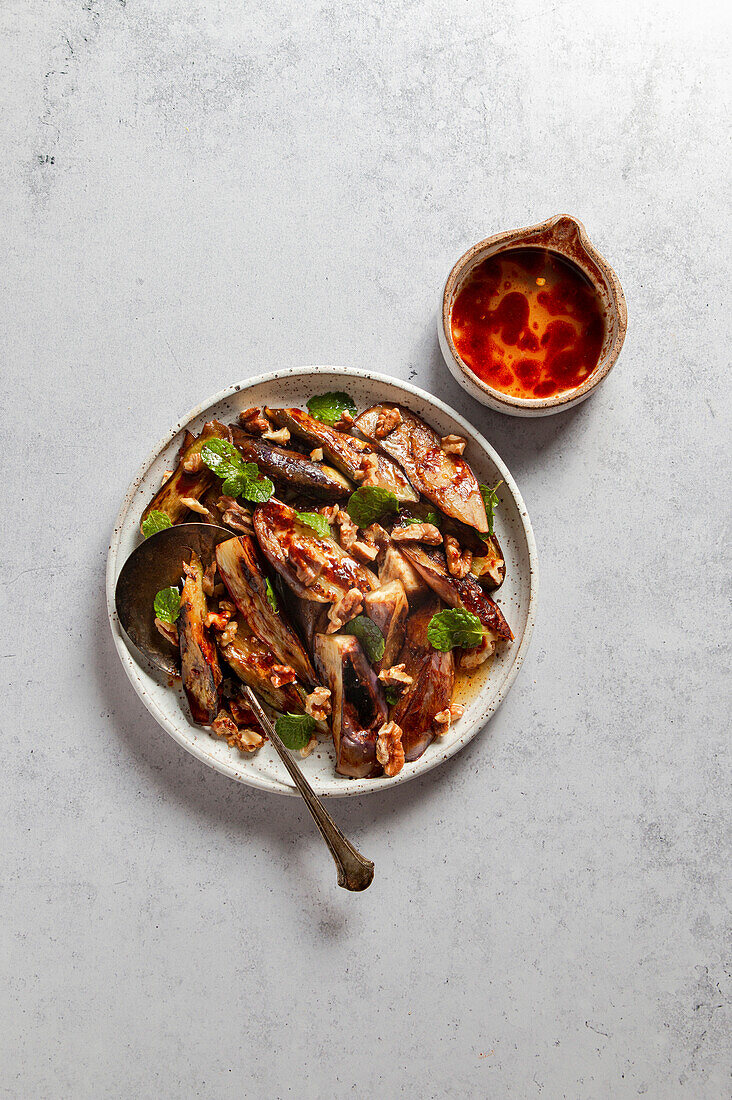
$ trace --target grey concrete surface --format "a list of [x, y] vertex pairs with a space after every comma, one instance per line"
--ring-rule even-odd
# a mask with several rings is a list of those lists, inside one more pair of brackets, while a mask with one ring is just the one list
[[[2, 658], [3, 672], [1, 1095], [22, 1098], [660, 1097], [720, 1098], [730, 1095], [728, 658], [729, 514], [729, 19], [722, 4], [397, 0], [276, 0], [264, 6], [225, 0], [4, 0], [0, 6], [3, 397]], [[299, 803], [243, 789], [198, 765], [161, 732], [132, 692], [113, 651], [102, 598], [107, 539], [124, 489], [151, 446], [198, 399], [256, 371], [311, 362], [343, 363], [409, 378], [444, 398], [479, 425], [515, 473], [535, 524], [542, 568], [538, 623], [531, 653], [510, 696], [488, 728], [461, 755], [415, 784], [335, 807], [339, 820], [378, 866], [372, 890], [354, 898], [337, 890], [330, 862]], [[628, 298], [630, 327], [623, 355], [604, 390], [573, 413], [531, 423], [500, 417], [471, 402], [445, 372], [435, 342], [438, 289], [455, 257], [481, 236], [563, 212], [576, 214], [618, 271]]]

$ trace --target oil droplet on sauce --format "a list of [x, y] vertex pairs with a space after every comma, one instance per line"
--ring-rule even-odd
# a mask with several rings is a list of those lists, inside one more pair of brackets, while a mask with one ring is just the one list
[[451, 323], [453, 341], [462, 360], [484, 382], [502, 392], [520, 398], [548, 398], [583, 385], [598, 363], [604, 337], [604, 314], [598, 293], [577, 266], [557, 254], [541, 249], [517, 248], [492, 256], [475, 267], [453, 304]]

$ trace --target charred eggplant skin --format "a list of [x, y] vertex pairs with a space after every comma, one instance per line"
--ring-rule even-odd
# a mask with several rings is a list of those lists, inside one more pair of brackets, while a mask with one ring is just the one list
[[[354, 426], [375, 446], [382, 450], [402, 467], [414, 488], [448, 516], [467, 524], [482, 534], [488, 532], [488, 522], [485, 508], [476, 477], [467, 462], [460, 456], [446, 453], [436, 432], [419, 417], [404, 406], [375, 405], [358, 416]], [[402, 422], [383, 438], [377, 437], [376, 430], [381, 414], [392, 408], [399, 408]]]
[[185, 497], [200, 499], [217, 479], [213, 473], [205, 466], [197, 472], [186, 471], [183, 464], [188, 459], [198, 454], [209, 439], [216, 437], [231, 441], [231, 431], [223, 424], [214, 420], [205, 424], [200, 435], [191, 442], [181, 453], [177, 467], [171, 476], [161, 487], [146, 508], [141, 518], [141, 525], [152, 511], [161, 511], [170, 518], [172, 524], [180, 523], [185, 519], [189, 509], [183, 501]]
[[435, 737], [433, 723], [435, 715], [450, 705], [454, 688], [455, 666], [452, 652], [442, 653], [432, 649], [427, 637], [427, 631], [432, 615], [439, 611], [441, 602], [432, 594], [427, 602], [409, 617], [403, 646], [397, 661], [405, 663], [405, 669], [413, 678], [413, 682], [404, 692], [391, 711], [391, 718], [402, 728], [402, 743], [407, 761], [413, 761], [419, 758]]
[[182, 593], [178, 626], [182, 681], [194, 722], [209, 726], [217, 716], [219, 702], [219, 687], [222, 678], [215, 646], [205, 625], [207, 608], [203, 585], [203, 570], [199, 557], [194, 553], [189, 564], [184, 567], [185, 581]]
[[376, 758], [376, 743], [379, 729], [387, 719], [388, 711], [381, 686], [355, 637], [343, 635], [330, 635], [319, 633], [314, 638], [314, 652], [316, 667], [323, 681], [331, 689], [331, 726], [336, 755], [336, 772], [351, 778], [362, 778], [380, 775], [382, 770]]
[[476, 615], [484, 626], [496, 640], [513, 641], [513, 634], [499, 607], [484, 591], [476, 579], [469, 574], [463, 579], [452, 576], [448, 571], [444, 552], [435, 550], [428, 550], [423, 547], [403, 545], [402, 550], [409, 561], [441, 599], [451, 607], [460, 607]]
[[380, 451], [374, 449], [361, 439], [328, 427], [301, 410], [294, 408], [274, 409], [266, 408], [267, 416], [281, 427], [286, 427], [295, 435], [314, 446], [320, 446], [334, 466], [356, 481], [365, 455], [373, 454], [377, 462], [376, 480], [372, 482], [394, 493], [400, 502], [417, 502], [418, 495], [400, 467]]
[[269, 602], [264, 569], [258, 549], [253, 539], [245, 534], [219, 544], [216, 549], [216, 556], [219, 573], [234, 603], [252, 633], [273, 650], [279, 660], [295, 669], [299, 680], [308, 685], [315, 684], [315, 674], [309, 658], [302, 644], [280, 610], [274, 611]]
[[[318, 538], [314, 530], [298, 520], [295, 510], [272, 498], [255, 509], [253, 520], [258, 542], [269, 562], [295, 594], [303, 599], [324, 603], [336, 601], [352, 589], [357, 588], [365, 593], [379, 587], [379, 581], [375, 575], [348, 555], [334, 540]], [[315, 576], [308, 585], [303, 578], [309, 568]]]
[[341, 500], [353, 493], [354, 485], [338, 471], [315, 462], [296, 451], [272, 444], [248, 435], [235, 425], [231, 425], [232, 440], [245, 462], [256, 463], [261, 474], [270, 477], [278, 488], [296, 491], [303, 495], [326, 500]]
[[397, 663], [397, 657], [404, 641], [409, 606], [404, 588], [400, 581], [395, 580], [364, 596], [364, 612], [379, 628], [384, 638], [385, 644], [383, 657], [374, 665], [378, 672]]

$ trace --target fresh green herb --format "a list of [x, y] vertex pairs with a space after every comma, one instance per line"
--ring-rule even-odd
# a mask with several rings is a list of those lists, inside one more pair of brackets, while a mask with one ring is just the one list
[[325, 518], [322, 514], [315, 512], [296, 512], [298, 519], [304, 524], [310, 527], [316, 531], [320, 538], [329, 538], [331, 534], [330, 526]]
[[172, 526], [172, 522], [170, 518], [166, 513], [153, 509], [142, 523], [141, 528], [143, 535], [146, 538], [160, 531], [168, 528]]
[[215, 437], [206, 442], [201, 451], [203, 463], [222, 480], [222, 491], [226, 496], [241, 497], [256, 504], [269, 500], [274, 491], [273, 481], [266, 477], [259, 478], [259, 467], [254, 463], [245, 463], [237, 450], [229, 441]]
[[425, 523], [429, 523], [439, 528], [441, 525], [441, 518], [435, 511], [429, 511], [424, 518], [400, 516], [402, 525], [409, 525]]
[[[500, 480], [492, 489], [483, 483], [479, 485], [480, 492], [485, 506], [488, 523], [488, 535], [492, 536], [494, 532], [494, 520], [495, 510], [500, 502], [496, 491], [504, 481]], [[481, 536], [485, 540], [485, 536]]]
[[395, 494], [388, 490], [377, 486], [370, 486], [357, 489], [349, 499], [346, 509], [351, 519], [360, 527], [365, 529], [385, 515], [399, 512], [399, 504]]
[[446, 609], [434, 615], [429, 624], [427, 634], [428, 640], [433, 648], [441, 652], [446, 652], [456, 647], [465, 648], [475, 648], [483, 639], [483, 627], [479, 618], [474, 614], [462, 609]]
[[181, 598], [178, 589], [174, 587], [168, 587], [158, 591], [154, 599], [154, 609], [156, 617], [162, 621], [170, 624], [174, 623], [178, 618], [180, 611]]
[[341, 418], [343, 411], [355, 416], [357, 412], [357, 406], [349, 395], [341, 391], [335, 391], [312, 397], [307, 403], [308, 413], [321, 422], [331, 426], [335, 425]]
[[278, 612], [278, 605], [275, 593], [270, 579], [267, 576], [265, 579], [266, 597], [270, 607], [271, 607], [274, 612]]
[[316, 727], [316, 721], [308, 714], [295, 714], [287, 713], [278, 717], [275, 724], [276, 731], [288, 749], [295, 750], [304, 748], [308, 743]]
[[394, 705], [400, 700], [400, 693], [394, 686], [387, 686], [384, 691], [386, 700], [389, 705]]
[[385, 650], [385, 639], [379, 627], [370, 619], [366, 616], [361, 614], [352, 619], [342, 628], [342, 632], [356, 637], [363, 649], [369, 662], [373, 664], [382, 658]]

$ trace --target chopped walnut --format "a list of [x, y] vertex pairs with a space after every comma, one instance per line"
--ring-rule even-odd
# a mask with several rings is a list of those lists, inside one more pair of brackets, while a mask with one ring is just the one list
[[273, 686], [277, 689], [296, 681], [297, 675], [294, 669], [287, 665], [281, 664], [273, 664], [270, 672], [269, 679]]
[[204, 516], [208, 519], [213, 522], [214, 518], [208, 508], [207, 508], [198, 500], [189, 496], [180, 496], [180, 502], [187, 508], [196, 513]]
[[287, 427], [283, 427], [278, 430], [271, 429], [262, 433], [262, 438], [270, 442], [277, 444], [286, 444], [290, 439], [290, 432]]
[[299, 750], [299, 755], [303, 758], [307, 758], [312, 752], [317, 745], [318, 741], [316, 736], [313, 734], [307, 744], [303, 748]]
[[204, 466], [203, 459], [200, 453], [195, 453], [188, 456], [183, 462], [183, 469], [189, 473], [198, 473]]
[[161, 486], [165, 484], [169, 480], [172, 475], [174, 471], [170, 470], [164, 470], [161, 479]]
[[331, 712], [331, 693], [330, 689], [320, 686], [316, 686], [310, 694], [306, 695], [305, 702], [305, 712], [317, 721], [324, 721]]
[[226, 496], [221, 496], [218, 500], [216, 506], [222, 513], [222, 522], [237, 531], [250, 534], [253, 533], [253, 528], [251, 512], [242, 506], [233, 498]]
[[161, 635], [172, 644], [177, 647], [179, 643], [178, 629], [175, 623], [169, 623], [161, 620], [156, 616], [154, 620], [154, 624]]
[[448, 569], [451, 575], [459, 579], [464, 578], [470, 570], [472, 563], [472, 552], [468, 549], [462, 551], [458, 539], [448, 534], [445, 539], [445, 550]]
[[379, 415], [377, 421], [374, 432], [377, 439], [383, 439], [402, 423], [402, 417], [398, 408], [393, 407], [384, 409]]
[[226, 740], [229, 746], [234, 747], [245, 753], [252, 753], [264, 743], [264, 739], [258, 731], [252, 728], [239, 729], [231, 717], [225, 710], [221, 709], [211, 726], [212, 732]]
[[358, 527], [347, 512], [339, 510], [335, 518], [335, 522], [340, 531], [340, 544], [343, 549], [349, 551], [356, 541], [358, 536]]
[[393, 529], [391, 533], [391, 537], [394, 542], [419, 542], [431, 545], [439, 545], [442, 541], [442, 534], [434, 524], [426, 523], [419, 523], [411, 524]]
[[214, 595], [215, 579], [217, 568], [217, 563], [215, 557], [204, 571], [202, 583], [204, 594], [210, 597]]
[[474, 648], [465, 650], [458, 662], [460, 668], [464, 670], [470, 670], [478, 667], [488, 659], [495, 652], [495, 641], [493, 637], [486, 632], [480, 644]]
[[289, 561], [297, 577], [305, 587], [311, 587], [318, 579], [324, 570], [324, 562], [321, 554], [314, 550], [308, 543], [304, 542], [296, 547], [297, 553], [291, 552]]
[[364, 541], [356, 540], [350, 548], [350, 552], [355, 558], [363, 563], [369, 563], [375, 560], [379, 553], [379, 548], [368, 544]]
[[465, 438], [455, 434], [451, 434], [441, 438], [441, 444], [444, 451], [449, 454], [453, 454], [462, 455], [465, 449], [467, 442]]
[[362, 456], [359, 468], [353, 473], [353, 478], [360, 486], [365, 487], [376, 485], [379, 483], [379, 472], [378, 459], [376, 455], [372, 453], [367, 453]]
[[376, 745], [376, 758], [383, 767], [386, 777], [394, 777], [402, 770], [405, 760], [404, 750], [401, 739], [402, 735], [402, 728], [397, 724], [391, 721], [382, 725], [378, 733]]
[[334, 429], [343, 431], [348, 430], [354, 422], [354, 418], [352, 414], [344, 409], [339, 420], [334, 424]]
[[236, 636], [238, 628], [236, 621], [231, 621], [223, 630], [220, 637], [220, 643], [223, 648], [231, 644]]
[[463, 714], [465, 709], [463, 705], [451, 703], [448, 707], [434, 716], [433, 721], [433, 728], [437, 736], [444, 736], [449, 730], [453, 722]]
[[310, 452], [310, 459], [315, 462], [322, 462], [324, 458], [324, 452], [322, 447], [317, 447]]
[[364, 530], [363, 535], [364, 541], [371, 546], [376, 546], [379, 550], [384, 549], [390, 544], [390, 537], [388, 533], [378, 522], [372, 524]]
[[239, 421], [245, 429], [252, 434], [262, 434], [271, 430], [271, 424], [264, 415], [262, 407], [255, 407], [244, 410], [239, 413]]
[[378, 675], [378, 679], [387, 686], [394, 687], [407, 687], [413, 683], [413, 677], [405, 671], [405, 663], [403, 662], [381, 671]]
[[207, 613], [205, 620], [205, 626], [213, 629], [218, 632], [224, 631], [227, 627], [235, 611], [235, 607], [226, 601], [221, 601], [227, 605], [223, 607], [220, 605], [218, 611], [212, 611]]
[[339, 514], [340, 510], [338, 503], [331, 505], [320, 506], [317, 510], [325, 518], [329, 525], [333, 525], [336, 521], [335, 517]]
[[359, 588], [352, 588], [336, 603], [332, 605], [328, 612], [329, 624], [325, 633], [335, 633], [347, 622], [363, 611], [363, 595]]

